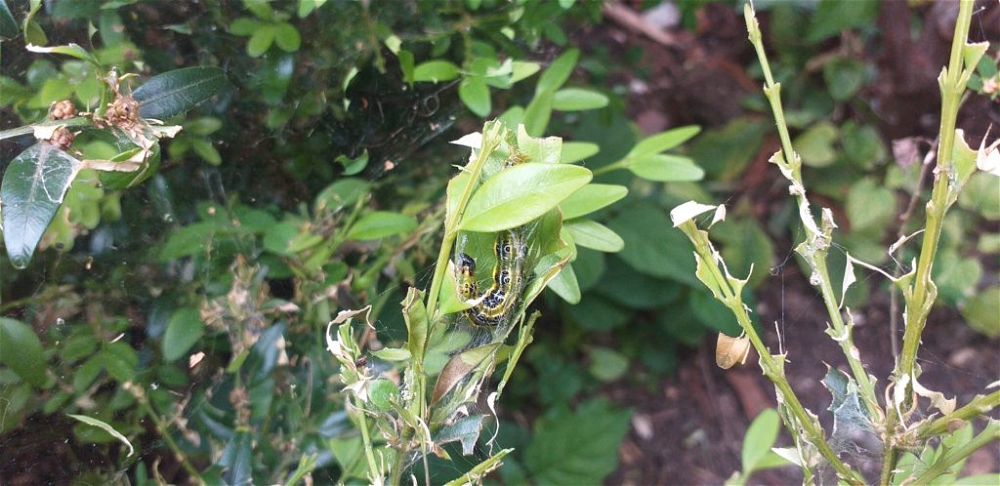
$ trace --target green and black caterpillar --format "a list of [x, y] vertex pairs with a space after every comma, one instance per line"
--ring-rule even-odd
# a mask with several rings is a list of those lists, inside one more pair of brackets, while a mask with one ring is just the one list
[[495, 326], [505, 321], [516, 306], [523, 288], [524, 278], [524, 265], [528, 246], [517, 230], [507, 230], [498, 235], [494, 244], [496, 263], [493, 270], [493, 283], [485, 292], [479, 294], [475, 274], [476, 265], [474, 259], [462, 252], [458, 256], [457, 268], [458, 292], [461, 298], [467, 302], [474, 302], [474, 305], [464, 312], [475, 326]]

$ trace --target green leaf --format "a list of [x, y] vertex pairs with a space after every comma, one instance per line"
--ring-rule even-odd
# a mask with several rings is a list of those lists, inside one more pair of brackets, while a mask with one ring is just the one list
[[20, 30], [5, 0], [0, 0], [0, 39], [11, 39], [16, 37], [20, 34]]
[[544, 92], [554, 93], [557, 90], [567, 81], [572, 72], [573, 68], [576, 64], [580, 54], [580, 51], [576, 49], [570, 49], [554, 60], [546, 70], [542, 74], [536, 87], [536, 96]]
[[344, 155], [340, 155], [334, 160], [344, 167], [344, 175], [350, 176], [355, 175], [363, 171], [367, 167], [369, 160], [369, 155], [366, 148], [359, 156], [353, 159]]
[[598, 144], [587, 142], [563, 142], [560, 158], [560, 163], [574, 163], [586, 159], [596, 154], [601, 150]]
[[697, 135], [701, 130], [699, 126], [690, 125], [673, 129], [667, 131], [652, 135], [638, 142], [630, 151], [628, 155], [633, 156], [657, 154], [678, 146]]
[[704, 171], [689, 158], [682, 156], [663, 154], [638, 155], [627, 159], [625, 166], [637, 176], [647, 180], [662, 182], [691, 181], [701, 180], [704, 176]]
[[162, 351], [165, 360], [172, 362], [184, 356], [204, 334], [204, 324], [197, 309], [191, 308], [183, 308], [174, 312], [169, 321], [162, 342]]
[[46, 379], [46, 363], [41, 342], [30, 326], [13, 319], [0, 317], [0, 363], [6, 366], [12, 370], [25, 381], [37, 387], [44, 386]]
[[609, 100], [607, 96], [601, 93], [591, 90], [576, 88], [567, 88], [555, 92], [553, 97], [552, 108], [558, 111], [582, 111], [602, 108], [608, 105]]
[[418, 225], [415, 217], [391, 212], [377, 211], [363, 215], [350, 229], [346, 238], [353, 240], [360, 241], [378, 240], [386, 237], [410, 232]]
[[307, 16], [315, 10], [316, 10], [323, 6], [328, 0], [299, 0], [298, 8], [297, 13], [299, 18], [303, 18]]
[[592, 213], [612, 204], [625, 197], [628, 193], [628, 189], [624, 186], [609, 184], [590, 183], [572, 194], [559, 205], [564, 220], [568, 220]]
[[489, 90], [483, 77], [467, 77], [461, 80], [459, 87], [459, 96], [463, 103], [475, 114], [480, 117], [486, 117], [491, 112], [491, 103]]
[[136, 90], [132, 95], [140, 106], [140, 114], [143, 117], [163, 120], [185, 112], [231, 86], [222, 69], [215, 67], [189, 67], [170, 71], [154, 76]]
[[570, 234], [577, 245], [608, 253], [612, 253], [620, 251], [624, 248], [625, 244], [621, 237], [612, 230], [601, 224], [595, 221], [585, 219], [567, 222], [564, 227]]
[[748, 428], [744, 437], [742, 449], [742, 468], [744, 475], [756, 470], [757, 466], [767, 455], [776, 442], [780, 428], [780, 417], [774, 409], [765, 409], [752, 422]]
[[629, 243], [618, 255], [622, 259], [631, 267], [640, 273], [651, 276], [670, 278], [700, 288], [702, 284], [695, 278], [695, 264], [693, 256], [693, 249], [683, 233], [675, 229], [664, 211], [649, 203], [641, 203], [623, 209], [615, 219], [608, 222], [608, 226]]
[[523, 163], [500, 172], [489, 179], [474, 193], [469, 202], [459, 228], [468, 231], [493, 232], [520, 226], [543, 215], [590, 181], [592, 177], [591, 171], [574, 165], [532, 163]]
[[840, 57], [833, 60], [825, 64], [823, 68], [823, 73], [829, 94], [837, 101], [845, 101], [851, 98], [861, 87], [865, 80], [865, 67], [864, 63], [853, 59]]
[[826, 121], [817, 123], [793, 140], [793, 148], [801, 157], [804, 164], [813, 167], [825, 167], [833, 164], [836, 159], [836, 153], [833, 145], [837, 140], [839, 135], [837, 127], [831, 123]]
[[5, 246], [12, 265], [18, 268], [26, 268], [40, 240], [62, 203], [65, 195], [81, 166], [78, 160], [47, 142], [39, 142], [18, 155], [10, 164], [6, 170], [0, 190]]
[[252, 57], [260, 57], [269, 50], [274, 40], [277, 31], [276, 27], [270, 24], [261, 24], [253, 33], [248, 41], [246, 49], [248, 54]]
[[563, 485], [598, 484], [617, 467], [618, 447], [629, 427], [630, 412], [615, 409], [601, 401], [592, 401], [581, 405], [574, 414], [565, 414], [549, 420], [535, 422], [535, 437], [525, 451], [524, 464], [538, 484]]
[[359, 241], [379, 240], [386, 237], [410, 232], [417, 227], [417, 219], [412, 216], [386, 211], [376, 211], [362, 216], [351, 228], [347, 235], [347, 239]]
[[628, 371], [629, 361], [626, 356], [609, 348], [596, 347], [589, 349], [588, 354], [590, 361], [589, 370], [592, 375], [599, 380], [605, 382], [612, 382], [622, 377]]
[[[749, 286], [755, 287], [763, 282], [768, 277], [768, 269], [772, 267], [774, 250], [770, 239], [761, 226], [757, 221], [750, 216], [725, 222], [712, 227], [712, 237], [723, 244], [722, 255], [733, 275], [741, 279], [749, 277]], [[754, 274], [749, 274], [752, 266]]]
[[220, 165], [222, 161], [221, 156], [208, 138], [190, 138], [189, 141], [191, 147], [197, 155], [210, 164], [216, 166]]
[[540, 65], [534, 62], [522, 61], [513, 61], [511, 65], [511, 76], [510, 80], [511, 84], [516, 83], [531, 76], [540, 70]]
[[432, 82], [434, 83], [453, 80], [458, 77], [460, 70], [456, 65], [448, 61], [437, 60], [422, 63], [414, 67], [413, 75], [413, 81], [418, 82]]
[[735, 119], [720, 129], [710, 130], [692, 142], [688, 155], [714, 179], [725, 181], [731, 181], [743, 176], [746, 167], [757, 152], [762, 143], [764, 135], [773, 129], [773, 124], [769, 125], [757, 120], [744, 117]]
[[[574, 269], [568, 263], [545, 285], [547, 287], [568, 303], [573, 304], [579, 303], [581, 299], [581, 293]], [[536, 274], [542, 275], [538, 271], [536, 267]], [[543, 266], [540, 261], [539, 267]], [[559, 260], [556, 255], [555, 260]], [[545, 257], [541, 262], [545, 262]]]
[[543, 135], [551, 117], [553, 98], [552, 92], [543, 92], [536, 95], [525, 109], [523, 117], [523, 123], [528, 134], [536, 137]]
[[806, 31], [806, 41], [812, 44], [840, 34], [844, 31], [859, 27], [869, 27], [874, 28], [876, 18], [878, 14], [880, 1], [872, 0], [859, 0], [846, 2], [841, 0], [821, 0], [815, 12], [811, 17], [811, 22]]
[[970, 211], [974, 211], [988, 220], [993, 221], [1000, 220], [1000, 192], [997, 188], [998, 180], [996, 176], [978, 171], [970, 177], [963, 187], [958, 199], [959, 206]]
[[26, 48], [32, 52], [38, 53], [59, 54], [68, 56], [77, 59], [89, 62], [95, 65], [100, 65], [99, 61], [92, 54], [82, 47], [74, 43], [65, 45], [46, 47], [37, 46], [29, 44]]
[[331, 184], [321, 191], [314, 202], [314, 211], [317, 212], [325, 211], [336, 212], [347, 206], [353, 205], [360, 199], [370, 192], [371, 186], [368, 182], [363, 179], [355, 178], [342, 178]]
[[128, 456], [134, 455], [134, 447], [126, 437], [111, 426], [105, 422], [88, 416], [82, 415], [66, 414], [70, 417], [81, 422], [101, 429], [128, 447], [129, 451]]
[[215, 223], [205, 222], [200, 222], [182, 228], [173, 232], [159, 252], [158, 260], [165, 263], [180, 258], [204, 252], [212, 246], [212, 241], [218, 229]]
[[231, 34], [241, 36], [250, 36], [260, 28], [262, 24], [260, 21], [247, 17], [241, 17], [234, 20], [232, 24], [230, 24], [229, 31]]
[[1000, 337], [1000, 286], [992, 286], [969, 299], [961, 310], [961, 313], [970, 327], [979, 332], [991, 338]]
[[871, 179], [865, 178], [855, 183], [848, 192], [846, 204], [846, 211], [851, 224], [852, 231], [878, 230], [880, 234], [893, 220], [897, 212], [896, 200], [892, 191], [880, 186]]
[[286, 52], [294, 52], [298, 51], [301, 45], [301, 39], [299, 31], [293, 26], [286, 22], [275, 24], [274, 29], [274, 40], [278, 47]]

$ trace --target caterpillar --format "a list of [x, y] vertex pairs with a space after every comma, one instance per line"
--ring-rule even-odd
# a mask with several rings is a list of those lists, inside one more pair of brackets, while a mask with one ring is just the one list
[[496, 263], [493, 270], [493, 284], [479, 296], [475, 275], [475, 262], [468, 254], [459, 253], [457, 265], [458, 281], [457, 289], [462, 299], [476, 303], [464, 312], [473, 324], [481, 326], [496, 326], [506, 319], [515, 307], [523, 286], [523, 270], [526, 252], [526, 245], [521, 236], [514, 230], [507, 230], [497, 237], [494, 244], [494, 253], [496, 257]]

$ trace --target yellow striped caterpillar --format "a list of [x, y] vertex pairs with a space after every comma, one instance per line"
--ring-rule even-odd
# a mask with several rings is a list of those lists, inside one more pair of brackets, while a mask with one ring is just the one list
[[473, 324], [481, 326], [496, 326], [505, 320], [516, 306], [523, 286], [523, 269], [527, 249], [522, 237], [514, 230], [507, 230], [498, 235], [494, 243], [494, 253], [496, 257], [496, 263], [493, 270], [493, 284], [479, 296], [477, 283], [475, 279], [475, 261], [468, 255], [462, 252], [458, 256], [457, 268], [458, 292], [463, 300], [475, 304], [464, 312]]

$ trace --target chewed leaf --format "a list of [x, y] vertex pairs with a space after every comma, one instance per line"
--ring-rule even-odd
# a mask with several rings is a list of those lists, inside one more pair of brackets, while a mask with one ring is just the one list
[[947, 415], [953, 412], [956, 406], [956, 398], [947, 399], [943, 393], [930, 390], [924, 387], [914, 378], [912, 381], [913, 391], [922, 397], [927, 398], [931, 401], [932, 406], [936, 408], [944, 414]]
[[497, 350], [502, 343], [495, 343], [479, 347], [470, 349], [455, 355], [450, 359], [439, 375], [433, 391], [432, 403], [436, 403], [450, 391], [464, 378], [485, 360]]
[[670, 211], [670, 216], [674, 227], [677, 227], [686, 222], [693, 219], [703, 213], [716, 209], [717, 206], [701, 204], [694, 201], [689, 201], [677, 206]]
[[834, 414], [834, 425], [831, 440], [833, 448], [855, 453], [876, 449], [880, 446], [878, 437], [872, 430], [871, 421], [862, 407], [857, 387], [851, 378], [841, 371], [830, 368], [821, 383], [830, 391], [832, 397], [831, 404], [827, 409]]
[[129, 450], [128, 456], [134, 455], [134, 447], [127, 438], [110, 425], [100, 420], [84, 415], [66, 414], [70, 417], [88, 425], [97, 427], [103, 430], [116, 439], [126, 445]]
[[204, 67], [198, 66], [179, 69], [166, 72], [151, 78], [133, 93], [134, 99], [139, 103], [140, 115], [144, 118], [165, 119], [182, 113], [207, 100], [231, 86], [223, 70], [216, 67]]
[[483, 419], [487, 416], [484, 415], [471, 415], [458, 420], [454, 423], [445, 427], [439, 431], [434, 440], [436, 444], [441, 445], [456, 441], [460, 441], [462, 445], [463, 455], [470, 455], [474, 452], [474, 448], [481, 432]]
[[0, 190], [5, 244], [12, 264], [17, 268], [26, 268], [41, 238], [61, 205], [68, 189], [81, 168], [80, 161], [47, 142], [40, 142], [30, 147], [15, 158], [6, 169]]

